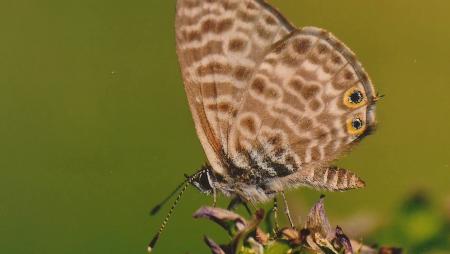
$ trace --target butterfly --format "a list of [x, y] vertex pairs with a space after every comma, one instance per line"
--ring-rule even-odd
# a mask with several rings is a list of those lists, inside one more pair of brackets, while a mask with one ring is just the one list
[[334, 166], [332, 162], [356, 145], [375, 128], [375, 103], [378, 98], [371, 81], [352, 51], [333, 35], [323, 29], [312, 27], [296, 28], [279, 12], [263, 0], [177, 0], [175, 25], [176, 48], [185, 90], [197, 133], [208, 161], [204, 167], [187, 180], [205, 194], [214, 194], [218, 191], [230, 197], [237, 197], [246, 202], [257, 203], [266, 201], [288, 189], [303, 186], [334, 191], [341, 191], [364, 187], [364, 182], [352, 171]]

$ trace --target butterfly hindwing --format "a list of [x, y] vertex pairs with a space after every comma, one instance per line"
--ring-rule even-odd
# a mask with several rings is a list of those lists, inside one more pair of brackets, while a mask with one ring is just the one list
[[[293, 32], [283, 40], [275, 44], [265, 56], [251, 80], [229, 134], [228, 154], [233, 162], [240, 167], [250, 170], [256, 166], [261, 175], [272, 177], [279, 184], [283, 177], [285, 183], [291, 185], [302, 184], [316, 186], [320, 185], [314, 175], [322, 173], [329, 164], [363, 137], [375, 125], [374, 110], [374, 92], [373, 87], [366, 73], [350, 50], [329, 33], [321, 29], [313, 28], [305, 28]], [[327, 188], [326, 178], [321, 188]], [[350, 186], [340, 185], [342, 190]], [[278, 188], [286, 188], [285, 184]], [[334, 185], [328, 189], [336, 189]], [[331, 169], [325, 172], [335, 172]]]

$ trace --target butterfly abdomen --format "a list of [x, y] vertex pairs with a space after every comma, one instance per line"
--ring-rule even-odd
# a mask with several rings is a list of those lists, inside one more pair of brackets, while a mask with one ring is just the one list
[[361, 188], [365, 186], [365, 182], [359, 178], [356, 174], [346, 169], [341, 168], [337, 167], [327, 167], [313, 170], [311, 175], [307, 178], [311, 185], [316, 187], [320, 189], [324, 189], [332, 191], [343, 191], [351, 189], [356, 189]]

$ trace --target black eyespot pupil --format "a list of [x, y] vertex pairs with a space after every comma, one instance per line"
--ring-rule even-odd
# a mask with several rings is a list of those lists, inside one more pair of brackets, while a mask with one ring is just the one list
[[351, 103], [357, 104], [362, 102], [363, 98], [363, 94], [359, 91], [354, 91], [349, 97]]
[[363, 127], [363, 123], [361, 119], [357, 118], [353, 120], [352, 123], [353, 128], [357, 130], [361, 129]]

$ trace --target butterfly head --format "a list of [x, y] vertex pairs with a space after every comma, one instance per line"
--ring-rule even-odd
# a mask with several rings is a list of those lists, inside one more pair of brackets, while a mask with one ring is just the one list
[[213, 194], [214, 188], [215, 177], [212, 171], [211, 167], [206, 165], [201, 170], [198, 174], [194, 175], [192, 179], [191, 180], [192, 185], [196, 187], [199, 191], [208, 195]]

